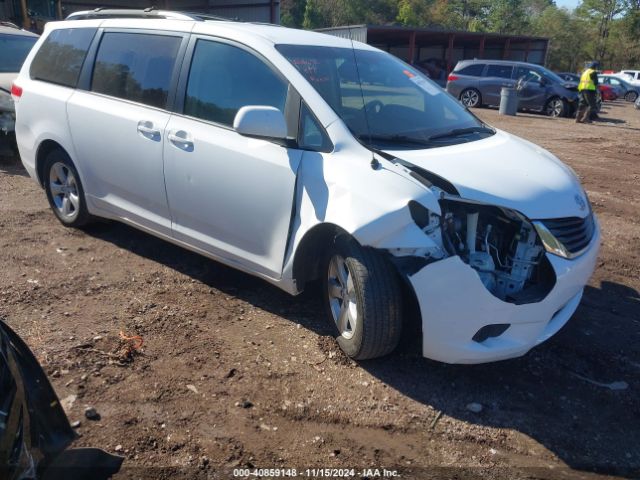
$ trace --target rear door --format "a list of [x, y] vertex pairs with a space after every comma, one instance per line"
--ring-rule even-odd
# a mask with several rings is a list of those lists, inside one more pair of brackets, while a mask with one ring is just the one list
[[479, 82], [481, 94], [483, 99], [483, 103], [490, 105], [499, 105], [501, 90], [504, 87], [514, 87], [516, 82], [512, 79], [513, 65], [492, 63], [489, 62], [485, 71], [484, 77], [481, 78]]
[[288, 82], [267, 61], [245, 46], [226, 41], [193, 36], [185, 63], [188, 67], [180, 81], [176, 112], [170, 119], [165, 140], [165, 181], [171, 212], [174, 237], [236, 266], [274, 278], [280, 277], [290, 227], [297, 170], [302, 156], [301, 151], [264, 140], [241, 136], [232, 128], [236, 113], [243, 106], [273, 106], [285, 112], [292, 103]]
[[84, 169], [84, 185], [88, 199], [96, 207], [143, 227], [147, 227], [167, 235], [171, 234], [170, 217], [164, 182], [163, 167], [163, 146], [164, 130], [171, 116], [166, 109], [172, 83], [179, 73], [180, 50], [186, 48], [186, 38], [183, 34], [129, 30], [106, 30], [100, 39], [92, 72], [88, 81], [87, 90], [76, 90], [68, 102], [67, 111], [75, 148]]

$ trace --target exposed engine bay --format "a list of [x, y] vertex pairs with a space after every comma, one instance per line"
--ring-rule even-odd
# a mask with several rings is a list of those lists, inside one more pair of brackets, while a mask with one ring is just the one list
[[540, 301], [552, 288], [555, 283], [555, 274], [544, 253], [544, 248], [533, 225], [523, 216], [513, 210], [455, 199], [442, 195], [440, 202], [443, 215], [437, 215], [413, 201], [409, 206], [415, 222], [434, 242], [442, 247], [442, 252], [429, 252], [433, 260], [456, 255], [476, 271], [487, 290], [503, 301], [518, 304]]

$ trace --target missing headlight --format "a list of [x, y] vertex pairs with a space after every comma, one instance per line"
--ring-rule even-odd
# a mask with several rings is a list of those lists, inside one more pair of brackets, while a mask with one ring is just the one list
[[441, 232], [443, 245], [450, 255], [457, 255], [477, 272], [484, 286], [495, 296], [504, 301], [517, 304], [538, 302], [547, 295], [555, 283], [555, 274], [544, 253], [544, 248], [536, 230], [529, 220], [517, 212], [504, 208], [455, 200], [445, 199], [440, 201], [442, 209]]

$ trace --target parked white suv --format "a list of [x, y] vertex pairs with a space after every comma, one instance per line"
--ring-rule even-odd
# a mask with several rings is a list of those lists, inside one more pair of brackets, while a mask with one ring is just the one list
[[341, 348], [352, 358], [365, 359], [387, 354], [397, 346], [404, 318], [401, 288], [411, 289], [421, 313], [424, 356], [449, 363], [478, 363], [520, 356], [558, 331], [575, 312], [594, 267], [600, 243], [599, 228], [586, 195], [574, 173], [550, 153], [526, 141], [486, 125], [416, 69], [375, 48], [345, 39], [270, 25], [190, 19], [99, 18], [50, 23], [16, 80], [17, 136], [22, 161], [31, 176], [44, 187], [55, 216], [66, 226], [79, 227], [98, 217], [115, 219], [264, 279], [295, 295], [312, 279], [322, 279], [325, 307]]

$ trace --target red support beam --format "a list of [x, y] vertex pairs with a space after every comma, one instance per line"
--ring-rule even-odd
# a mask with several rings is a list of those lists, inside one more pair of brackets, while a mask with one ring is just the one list
[[410, 33], [409, 46], [408, 63], [412, 65], [413, 65], [415, 60], [416, 38], [416, 32], [415, 30]]
[[531, 41], [529, 38], [527, 41], [525, 55], [524, 61], [527, 62], [528, 62], [528, 57], [530, 52], [531, 46]]
[[504, 60], [508, 60], [510, 55], [510, 47], [511, 39], [509, 38], [506, 39], [504, 50], [503, 53], [503, 58]]
[[453, 51], [455, 35], [453, 34], [449, 34], [448, 39], [447, 63], [447, 73], [451, 72], [453, 68]]
[[273, 23], [278, 23], [280, 22], [276, 22], [276, 5], [275, 0], [270, 0], [270, 23], [275, 24]]
[[478, 57], [479, 59], [483, 59], [484, 57], [485, 45], [486, 37], [484, 36], [482, 36], [480, 40], [479, 51]]

